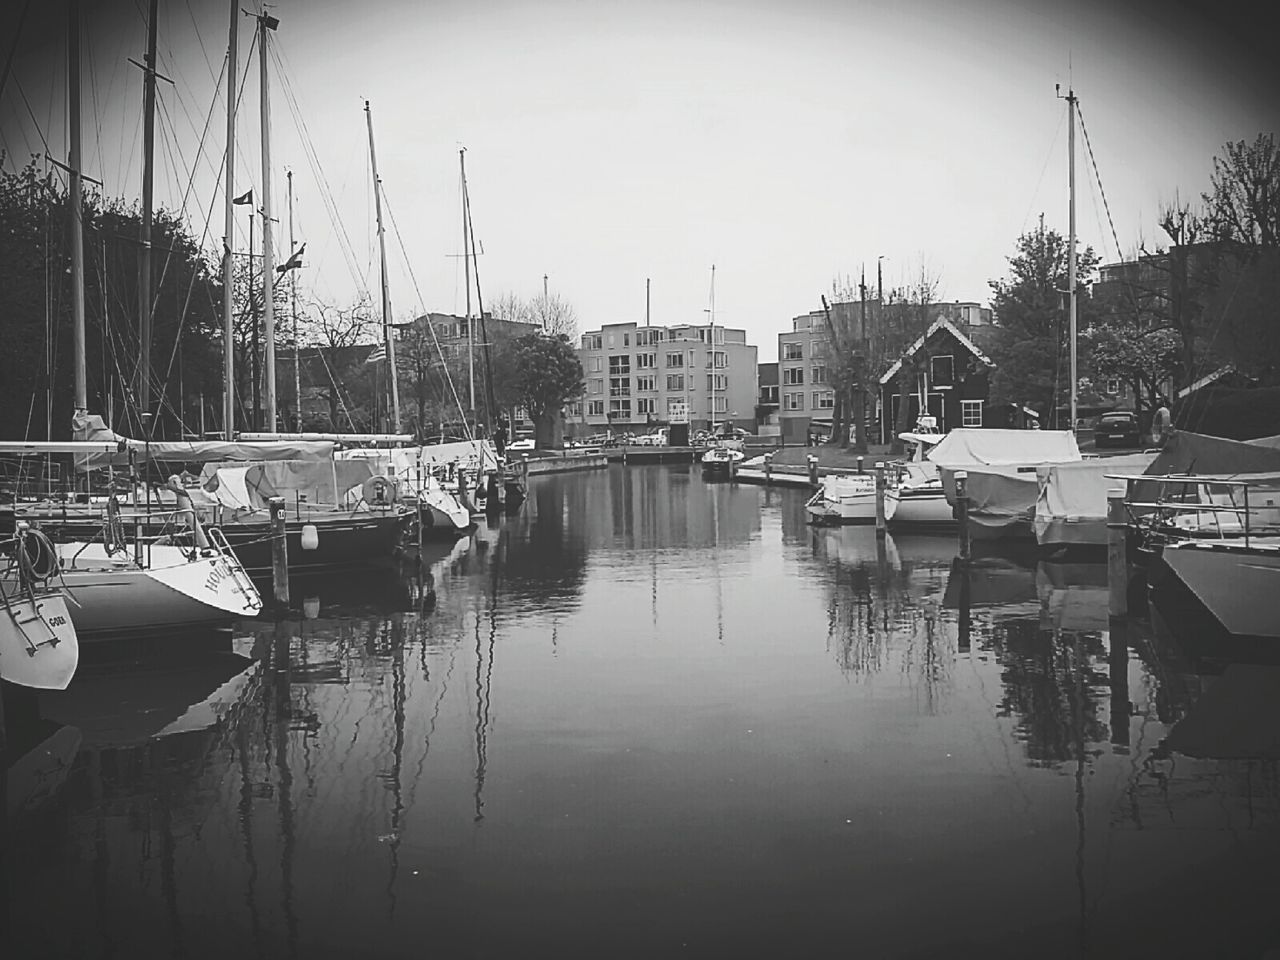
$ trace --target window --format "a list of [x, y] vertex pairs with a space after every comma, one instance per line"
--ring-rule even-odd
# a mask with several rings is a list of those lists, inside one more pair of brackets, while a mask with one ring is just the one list
[[727, 390], [727, 377], [724, 375], [714, 375], [710, 374], [706, 377], [707, 391], [723, 391]]
[[656, 365], [656, 354], [650, 353], [641, 353], [636, 356], [636, 367], [639, 369], [653, 369]]
[[786, 410], [804, 410], [804, 394], [801, 392], [789, 392], [784, 395], [784, 405]]
[[610, 376], [618, 376], [630, 374], [630, 355], [617, 355], [609, 357], [609, 370]]
[[825, 365], [814, 365], [811, 369], [811, 382], [814, 384], [826, 384], [826, 369]]
[[588, 334], [583, 336], [582, 341], [582, 348], [586, 350], [598, 350], [602, 349], [603, 341], [602, 335], [598, 334]]
[[812, 397], [813, 409], [834, 409], [834, 394], [831, 390], [830, 391], [814, 392]]
[[636, 331], [636, 346], [643, 346], [648, 345], [651, 341], [650, 331], [646, 329], [642, 329]]
[[761, 388], [761, 403], [766, 405], [771, 404], [777, 404], [779, 401], [779, 387], [776, 385], [766, 385]]
[[607, 342], [610, 349], [614, 348], [615, 342], [615, 336], [612, 332], [607, 335]]
[[530, 419], [526, 408], [522, 406], [517, 406], [513, 412], [513, 419], [518, 423], [526, 421]]
[[589, 359], [589, 372], [597, 373], [603, 371], [603, 358], [598, 356]]
[[962, 427], [982, 427], [982, 421], [983, 401], [979, 400], [961, 400]]
[[656, 398], [639, 398], [636, 402], [637, 415], [652, 415], [656, 414]]
[[714, 355], [715, 361], [715, 368], [719, 369], [723, 369], [727, 367], [727, 362], [728, 358], [726, 353], [721, 351], [716, 351]]
[[802, 345], [796, 342], [788, 342], [783, 344], [783, 360], [798, 360], [803, 358]]
[[667, 416], [669, 420], [680, 421], [687, 419], [688, 411], [686, 403], [683, 399], [675, 398], [667, 398]]
[[610, 402], [609, 413], [610, 419], [630, 420], [631, 416], [631, 404], [629, 399], [625, 400], [612, 399]]
[[1119, 378], [1108, 378], [1103, 381], [1103, 394], [1110, 396], [1115, 396], [1119, 394], [1121, 386]]
[[598, 395], [603, 393], [603, 379], [598, 378], [594, 379], [591, 379], [588, 384], [588, 392], [593, 395]]
[[673, 352], [666, 354], [666, 364], [667, 368], [682, 368], [684, 364], [684, 356], [682, 352]]
[[669, 374], [666, 379], [666, 387], [667, 391], [684, 391], [684, 376], [681, 374]]
[[567, 409], [567, 416], [570, 418], [581, 418], [583, 415], [583, 404], [580, 402], [576, 402], [569, 405]]
[[662, 329], [656, 329], [651, 331], [651, 342], [655, 344], [662, 342], [665, 338], [665, 331]]
[[786, 368], [783, 372], [783, 383], [787, 385], [800, 385], [804, 383], [804, 370], [800, 367]]
[[630, 346], [630, 333], [623, 333], [623, 346]]
[[623, 397], [630, 396], [631, 392], [631, 382], [629, 377], [610, 377], [610, 397]]
[[656, 377], [652, 375], [646, 376], [642, 375], [636, 377], [636, 391], [639, 393], [656, 391]]
[[604, 415], [604, 409], [603, 400], [593, 400], [588, 402], [588, 416], [593, 417], [600, 417]]
[[933, 388], [954, 386], [954, 361], [952, 355], [940, 355], [930, 358], [930, 378]]
[[714, 399], [714, 407], [713, 412], [719, 414], [727, 413], [727, 398], [723, 396], [716, 396]]

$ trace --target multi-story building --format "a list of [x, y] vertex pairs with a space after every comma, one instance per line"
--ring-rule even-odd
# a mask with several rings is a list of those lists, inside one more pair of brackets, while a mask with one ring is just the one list
[[[830, 432], [836, 399], [828, 369], [832, 365], [830, 337], [826, 311], [818, 310], [792, 318], [792, 330], [778, 335], [779, 419], [783, 444], [806, 444], [812, 434]], [[865, 341], [865, 349], [879, 369], [873, 369], [867, 395], [867, 418], [871, 437], [881, 433], [882, 408], [872, 384], [900, 357], [907, 338], [897, 324], [894, 314], [877, 301], [834, 302], [828, 306], [836, 328]], [[992, 311], [974, 302], [929, 303], [927, 314], [930, 320], [946, 319], [962, 331], [991, 326]]]
[[754, 429], [757, 394], [757, 347], [746, 342], [746, 331], [715, 325], [644, 326], [634, 323], [610, 324], [582, 335], [578, 352], [587, 386], [584, 398], [566, 409], [566, 433], [575, 437], [608, 431], [642, 433], [656, 426], [687, 421], [692, 429], [708, 429], [726, 422], [750, 430]]

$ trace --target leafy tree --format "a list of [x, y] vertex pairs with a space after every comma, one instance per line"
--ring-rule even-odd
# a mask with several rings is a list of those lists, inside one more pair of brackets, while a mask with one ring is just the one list
[[1118, 318], [1108, 323], [1099, 323], [1081, 335], [1082, 341], [1088, 348], [1091, 368], [1097, 378], [1117, 378], [1130, 386], [1141, 410], [1144, 399], [1151, 410], [1156, 408], [1161, 384], [1174, 374], [1180, 363], [1180, 342], [1175, 332], [1165, 328], [1144, 327], [1133, 318]]
[[535, 434], [538, 445], [555, 449], [562, 441], [562, 408], [585, 393], [585, 381], [581, 364], [567, 335], [530, 334], [520, 338], [512, 344], [514, 375], [513, 385], [517, 395], [535, 424]]
[[[0, 434], [13, 437], [64, 439], [69, 437], [74, 391], [69, 195], [59, 177], [32, 162], [14, 173], [0, 173], [0, 343]], [[153, 222], [153, 312], [150, 377], [155, 438], [170, 437], [199, 429], [201, 404], [215, 411], [222, 393], [221, 286], [216, 266], [209, 261], [186, 224], [170, 211], [156, 210]], [[120, 200], [107, 200], [89, 189], [82, 200], [85, 275], [86, 375], [90, 411], [104, 416], [115, 407], [114, 428], [140, 437], [142, 428], [136, 403], [140, 372], [138, 254], [140, 211]]]
[[[1056, 407], [1057, 393], [1069, 391], [1069, 327], [1066, 304], [1069, 257], [1067, 241], [1061, 234], [1046, 226], [1042, 215], [1036, 228], [1018, 238], [1015, 255], [1009, 258], [1009, 273], [1006, 279], [990, 281], [993, 311], [1001, 332], [990, 352], [996, 367], [992, 380], [992, 400], [1029, 405], [1045, 416]], [[1099, 259], [1090, 247], [1077, 255], [1077, 294], [1086, 293]], [[1086, 330], [1092, 323], [1091, 302], [1087, 296], [1077, 296], [1077, 329]]]

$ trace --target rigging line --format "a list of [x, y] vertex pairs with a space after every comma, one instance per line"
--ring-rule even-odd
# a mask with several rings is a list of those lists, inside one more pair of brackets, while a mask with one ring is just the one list
[[[27, 111], [28, 115], [31, 119], [44, 150], [46, 157], [45, 164], [47, 168], [49, 164], [47, 157], [51, 155], [51, 151], [43, 130], [31, 107], [19, 78], [15, 76], [13, 81]], [[55, 167], [55, 169], [60, 171], [61, 176], [61, 168]]]
[[4, 88], [7, 82], [25, 21], [30, 8], [31, 0], [25, 0], [18, 22], [13, 34], [13, 40], [3, 70], [0, 74], [0, 96], [2, 96]]
[[430, 332], [432, 342], [442, 361], [441, 368], [446, 382], [460, 413], [465, 423], [465, 412], [448, 367], [444, 360], [444, 354], [439, 343], [434, 324], [432, 324], [410, 261], [384, 185], [382, 190], [383, 200], [390, 220], [402, 253], [405, 259], [405, 265], [421, 309], [426, 317], [425, 324]]
[[1044, 161], [1041, 172], [1032, 193], [1032, 198], [1024, 215], [1020, 229], [1020, 233], [1026, 233], [1026, 225], [1031, 212], [1034, 207], [1050, 161], [1057, 146], [1064, 119], [1060, 117]]
[[1102, 199], [1108, 222], [1117, 253], [1117, 260], [1122, 259], [1120, 248], [1113, 220], [1094, 154], [1082, 111], [1077, 100], [1074, 106], [1081, 123], [1081, 127], [1094, 174]]
[[276, 63], [278, 76], [288, 106], [300, 133], [303, 148], [331, 222], [336, 226], [339, 243], [358, 291], [370, 296], [370, 287], [366, 278], [359, 275], [358, 265], [353, 246], [337, 208], [331, 186], [320, 162], [309, 128], [292, 84], [282, 44], [278, 42], [271, 46], [270, 51]]

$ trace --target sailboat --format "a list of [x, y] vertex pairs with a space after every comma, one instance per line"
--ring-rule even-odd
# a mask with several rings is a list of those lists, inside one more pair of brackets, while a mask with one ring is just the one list
[[708, 364], [710, 384], [708, 422], [712, 436], [710, 445], [699, 460], [703, 477], [708, 480], [731, 479], [745, 458], [742, 441], [733, 430], [731, 422], [726, 418], [720, 425], [720, 430], [716, 431], [716, 397], [715, 386], [717, 377], [715, 361], [714, 289], [715, 268], [712, 264], [709, 308], [708, 343]]
[[78, 665], [78, 639], [61, 590], [50, 584], [57, 571], [53, 547], [39, 531], [29, 529], [24, 523], [9, 541], [0, 542], [0, 552], [8, 557], [6, 568], [0, 575], [0, 679], [29, 688], [63, 690], [69, 685]]
[[[262, 600], [222, 537], [206, 535], [188, 501], [176, 505], [189, 526], [190, 546], [135, 538], [131, 546], [125, 543], [116, 500], [111, 496], [101, 539], [68, 541], [55, 545], [51, 562], [57, 573], [56, 580], [71, 602], [66, 609], [79, 639], [177, 626], [212, 625], [258, 614]], [[75, 423], [80, 424], [87, 416], [82, 212], [81, 208], [78, 9], [73, 1], [68, 36], [72, 254], [75, 385]], [[0, 590], [12, 595], [24, 587], [21, 571], [10, 570], [0, 577]], [[148, 69], [155, 63], [154, 30], [150, 33]], [[148, 180], [150, 158], [144, 159]], [[144, 369], [140, 372], [144, 382], [150, 373]], [[144, 186], [144, 194], [149, 200], [150, 186]]]

